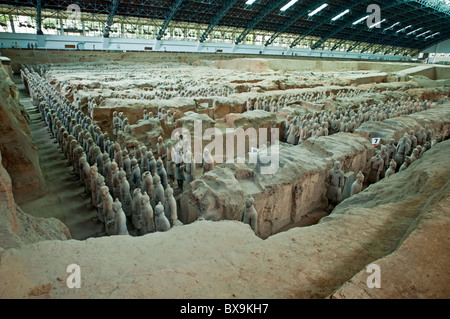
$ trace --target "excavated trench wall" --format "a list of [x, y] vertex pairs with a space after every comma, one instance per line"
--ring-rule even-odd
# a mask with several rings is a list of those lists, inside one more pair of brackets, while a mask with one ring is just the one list
[[17, 201], [21, 203], [27, 201], [37, 198], [45, 193], [46, 189], [45, 181], [40, 168], [36, 147], [30, 135], [28, 115], [24, 107], [19, 100], [19, 91], [17, 87], [3, 68], [0, 68], [0, 151], [3, 156], [3, 165], [11, 176], [13, 191]]
[[[193, 53], [125, 52], [91, 51], [37, 50], [25, 50], [4, 48], [0, 50], [2, 56], [8, 56], [12, 61], [12, 68], [14, 72], [19, 72], [21, 64], [71, 63], [109, 61], [113, 63], [126, 60], [142, 63], [179, 62], [199, 64], [203, 65], [207, 63], [216, 61], [255, 58], [260, 58], [260, 55], [216, 54]], [[398, 70], [416, 65], [412, 63], [367, 62], [361, 61], [342, 61], [342, 59], [332, 59], [326, 60], [321, 58], [289, 57], [284, 57], [280, 56], [275, 59], [267, 59], [272, 70], [289, 68], [293, 70], [333, 71], [337, 65], [344, 70], [369, 70], [373, 68], [373, 65], [385, 65], [386, 71], [394, 69]], [[258, 66], [263, 70], [267, 67], [266, 63], [255, 62], [247, 67], [257, 71]], [[237, 65], [242, 71], [242, 65], [237, 61], [232, 64]]]
[[285, 226], [299, 222], [308, 214], [318, 209], [324, 209], [329, 205], [326, 196], [327, 187], [326, 180], [335, 160], [340, 161], [344, 172], [353, 171], [366, 171], [369, 162], [375, 151], [373, 145], [366, 139], [354, 134], [337, 134], [332, 136], [315, 139], [298, 146], [292, 146], [282, 143], [280, 147], [280, 163], [278, 171], [273, 174], [264, 175], [260, 173], [261, 166], [244, 165], [224, 165], [207, 174], [191, 184], [189, 188], [180, 198], [180, 220], [185, 223], [190, 223], [199, 218], [218, 220], [227, 219], [240, 220], [247, 195], [255, 198], [255, 207], [258, 212], [259, 235], [264, 239], [277, 232]]
[[270, 70], [277, 71], [281, 70], [302, 72], [307, 71], [321, 72], [340, 71], [349, 71], [378, 70], [382, 72], [391, 72], [400, 71], [416, 65], [412, 63], [400, 63], [378, 62], [352, 61], [338, 61], [320, 60], [298, 59], [274, 59], [240, 58], [229, 60], [225, 60], [217, 61], [215, 64], [218, 68], [222, 68], [247, 71], [256, 72], [266, 72]]
[[[280, 143], [280, 163], [278, 171], [274, 174], [264, 175], [260, 174], [260, 166], [242, 164], [238, 165], [221, 165], [192, 183], [187, 190], [180, 196], [179, 217], [183, 223], [191, 223], [199, 218], [214, 220], [240, 220], [247, 196], [253, 196], [258, 214], [258, 235], [262, 238], [267, 238], [288, 226], [300, 222], [315, 211], [328, 208], [328, 201], [326, 197], [328, 176], [335, 160], [339, 161], [346, 177], [362, 171], [367, 178], [370, 168], [370, 161], [376, 151], [369, 138], [378, 137], [383, 130], [382, 141], [384, 145], [391, 137], [397, 142], [406, 132], [428, 126], [437, 134], [442, 134], [450, 130], [450, 104], [446, 103], [425, 111], [380, 122], [368, 122], [360, 127], [355, 134], [341, 133], [330, 136], [310, 139], [301, 145], [295, 146]], [[352, 183], [354, 179], [348, 178], [345, 183]]]
[[[240, 220], [247, 196], [254, 196], [255, 206], [259, 214], [259, 235], [264, 239], [286, 227], [299, 222], [315, 211], [327, 209], [328, 203], [326, 196], [328, 174], [335, 160], [340, 161], [344, 173], [363, 171], [367, 177], [370, 161], [376, 151], [370, 142], [370, 137], [380, 137], [376, 128], [385, 125], [391, 125], [395, 133], [389, 134], [397, 140], [404, 131], [420, 127], [420, 123], [410, 118], [410, 124], [398, 125], [391, 120], [384, 123], [371, 123], [373, 131], [356, 134], [341, 134], [309, 140], [300, 146], [280, 145], [279, 168], [275, 174], [261, 175], [258, 167], [242, 164], [231, 164], [217, 165], [216, 169], [191, 184], [186, 192], [179, 197], [179, 218], [184, 224], [191, 223], [199, 218], [215, 220]], [[156, 113], [158, 106], [167, 102], [168, 107], [177, 108], [183, 113], [190, 111], [197, 111], [199, 103], [211, 105], [211, 100], [199, 100], [180, 98], [175, 100], [158, 102], [137, 100], [129, 105], [130, 100], [109, 99], [102, 105], [94, 110], [93, 118], [101, 123], [102, 129], [111, 128], [112, 111], [125, 111], [131, 123], [135, 123], [142, 115], [144, 108]], [[330, 71], [331, 64], [323, 60], [320, 66], [310, 61], [301, 67], [301, 61], [287, 61], [247, 59], [228, 61], [222, 60], [218, 67], [238, 67], [243, 64], [252, 66], [250, 71], [281, 68], [284, 63], [286, 69], [305, 70], [312, 65], [320, 70], [324, 68]], [[244, 115], [236, 114], [231, 121], [229, 111], [242, 112], [244, 100], [220, 98], [215, 108], [204, 111], [211, 119], [218, 120], [223, 116], [226, 126], [234, 126], [234, 121]], [[391, 72], [410, 68], [411, 64], [396, 64], [388, 63], [384, 67], [380, 63], [342, 62], [335, 65], [334, 69], [367, 70], [376, 67], [383, 72], [387, 67]], [[414, 89], [407, 94], [423, 97], [427, 94], [438, 94], [427, 89]], [[277, 91], [277, 85], [273, 85], [271, 91], [264, 94], [282, 94], [287, 92]], [[332, 87], [318, 87], [310, 91], [333, 91]], [[162, 56], [152, 62], [165, 62], [170, 57]], [[385, 80], [386, 74], [378, 74], [376, 82]], [[364, 81], [374, 82], [372, 76], [362, 75]], [[187, 62], [180, 56], [170, 55], [176, 61]], [[360, 78], [356, 77], [347, 84], [359, 84]], [[74, 58], [81, 58], [80, 52], [71, 52]], [[293, 89], [289, 93], [302, 92], [309, 89]], [[135, 54], [131, 53], [125, 58], [135, 58]], [[281, 128], [280, 122], [275, 125]], [[168, 135], [164, 127], [161, 129]], [[348, 184], [353, 181], [349, 177]], [[199, 58], [190, 56], [191, 59]], [[386, 137], [384, 142], [390, 138]]]

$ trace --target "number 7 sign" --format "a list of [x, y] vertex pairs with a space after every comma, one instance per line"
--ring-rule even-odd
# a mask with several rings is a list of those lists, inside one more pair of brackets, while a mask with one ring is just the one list
[[381, 140], [381, 138], [372, 138], [372, 143], [375, 147], [379, 145]]

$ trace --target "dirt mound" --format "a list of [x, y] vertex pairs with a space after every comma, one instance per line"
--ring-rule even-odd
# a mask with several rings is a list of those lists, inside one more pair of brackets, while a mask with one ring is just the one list
[[26, 214], [16, 205], [12, 191], [12, 184], [10, 176], [2, 165], [2, 156], [0, 152], [0, 247], [6, 249], [34, 243], [39, 241], [56, 239], [63, 240], [71, 238], [70, 232], [66, 226], [58, 220], [54, 218], [46, 219], [37, 218]]
[[17, 88], [4, 69], [0, 67], [0, 149], [3, 159], [3, 165], [11, 177], [12, 183], [13, 191], [17, 199], [21, 201], [30, 200], [38, 197], [44, 193], [45, 183], [44, 179], [40, 170], [36, 147], [30, 136], [27, 120], [26, 112], [19, 102], [19, 93]]
[[[374, 297], [391, 296], [405, 298], [449, 298], [449, 275], [448, 268], [449, 256], [447, 252], [450, 210], [448, 204], [450, 164], [447, 160], [450, 155], [450, 140], [437, 145], [408, 169], [374, 185], [338, 206], [334, 213], [315, 226], [292, 229], [263, 240], [255, 236], [249, 226], [236, 221], [200, 221], [162, 233], [149, 234], [141, 237], [121, 236], [90, 239], [86, 241], [47, 241], [5, 251], [1, 254], [0, 277], [0, 297], [30, 298], [30, 294], [37, 287], [50, 284], [54, 288], [44, 296], [54, 298], [282, 298], [325, 298], [342, 287], [334, 296], [347, 297], [369, 296]], [[382, 270], [382, 289], [367, 290], [365, 267], [374, 262], [379, 264]], [[65, 280], [71, 274], [65, 271], [70, 264], [80, 265], [81, 289], [68, 289]], [[412, 268], [411, 260], [418, 261]]]
[[[380, 289], [369, 288], [367, 284], [369, 274], [366, 267], [330, 296], [334, 298], [450, 298], [450, 272], [448, 268], [450, 257], [446, 249], [450, 244], [449, 232], [450, 228], [450, 201], [449, 162], [443, 159], [443, 148], [449, 148], [450, 140], [427, 152], [425, 161], [414, 162], [409, 169], [396, 175], [394, 180], [389, 179], [378, 183], [368, 189], [360, 195], [343, 202], [335, 211], [334, 218], [341, 218], [350, 214], [358, 214], [360, 210], [367, 209], [367, 213], [375, 216], [389, 212], [392, 218], [385, 220], [384, 227], [388, 230], [396, 223], [404, 223], [405, 233], [400, 236], [397, 245], [385, 247], [387, 253], [380, 258], [371, 262], [379, 267], [380, 273]], [[385, 240], [380, 238], [380, 243]]]

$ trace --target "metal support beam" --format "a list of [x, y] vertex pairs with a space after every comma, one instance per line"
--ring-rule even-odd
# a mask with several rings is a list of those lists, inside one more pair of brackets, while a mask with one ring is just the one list
[[[436, 19], [424, 18], [425, 21], [432, 21], [436, 23], [434, 23], [426, 26], [426, 29], [437, 30], [443, 30], [440, 28], [444, 25], [446, 25], [447, 21], [443, 21], [440, 19]], [[414, 34], [410, 39], [404, 38], [399, 38], [395, 40], [391, 45], [395, 45], [401, 41], [403, 41], [402, 45], [403, 44], [407, 47], [412, 43], [417, 40], [415, 36]], [[448, 17], [442, 17], [443, 19], [448, 20]], [[425, 41], [426, 36], [421, 39]], [[417, 33], [421, 34], [419, 33], [425, 30], [423, 30]], [[439, 31], [442, 32], [444, 31]]]
[[[382, 32], [383, 28], [381, 28], [377, 30], [376, 28], [372, 28], [372, 33], [365, 41], [366, 43], [370, 43], [370, 42], [374, 37], [379, 36]], [[407, 15], [411, 13], [423, 9], [419, 7], [415, 7], [409, 9], [405, 11], [401, 11], [401, 14], [405, 14]], [[396, 12], [384, 18], [387, 20], [393, 19], [400, 13]], [[348, 52], [358, 47], [363, 43], [361, 42], [360, 42], [356, 45], [351, 46], [348, 50]], [[362, 29], [358, 32], [354, 33], [353, 38], [367, 30]]]
[[238, 0], [230, 0], [232, 1], [227, 1], [226, 3], [211, 21], [208, 27], [204, 32], [200, 38], [199, 42], [204, 42], [208, 37], [211, 32], [212, 32], [214, 28], [222, 19], [231, 8], [235, 5]]
[[279, 28], [277, 30], [270, 38], [270, 39], [266, 41], [265, 46], [268, 46], [272, 44], [276, 38], [277, 38], [288, 29], [301, 18], [307, 14], [312, 10], [316, 8], [320, 4], [322, 4], [324, 0], [318, 0], [306, 7], [302, 7], [297, 11], [293, 13], [291, 17]]
[[[335, 11], [331, 14], [330, 14], [325, 17], [318, 23], [314, 24], [314, 27], [313, 27], [309, 29], [304, 33], [295, 39], [290, 46], [292, 48], [298, 45], [301, 41], [323, 25], [330, 22], [331, 19], [347, 9], [351, 10], [355, 8], [356, 6], [370, 2], [373, 2], [373, 0], [364, 0], [362, 1], [353, 1], [350, 5], [349, 7], [341, 8], [337, 11]], [[324, 1], [320, 1], [318, 2], [322, 2]]]
[[42, 26], [42, 0], [37, 0], [36, 13], [36, 34], [39, 35], [43, 35]]
[[12, 33], [15, 33], [14, 21], [11, 14], [9, 16], [9, 20], [11, 28]]
[[[319, 48], [323, 44], [329, 39], [334, 37], [338, 34], [344, 30], [353, 26], [353, 21], [350, 21], [343, 25], [339, 28], [336, 29], [325, 37], [316, 42], [311, 48], [314, 50], [315, 49]], [[382, 11], [394, 7], [398, 5], [402, 5], [412, 1], [414, 0], [395, 0], [386, 5], [381, 8]]]
[[[448, 32], [444, 32], [431, 39], [433, 41], [428, 41], [423, 43], [423, 45], [417, 47], [417, 48], [419, 51], [419, 52], [425, 49], [434, 45], [435, 44], [439, 43], [448, 39], [450, 39], [450, 31], [446, 31]], [[390, 49], [384, 52], [385, 55], [391, 52], [394, 49]]]
[[[430, 15], [435, 14], [435, 12], [430, 12], [423, 16], [419, 17], [425, 21], [431, 21], [436, 22], [431, 25], [426, 25], [426, 29], [440, 28], [441, 26], [446, 24], [446, 21], [440, 21], [443, 20], [448, 20], [448, 16], [443, 16], [437, 19], [429, 18]], [[407, 47], [416, 40], [415, 36], [412, 36], [411, 39], [408, 39], [400, 36], [391, 43], [386, 43], [389, 45], [394, 46], [398, 44], [396, 43], [402, 42], [402, 46]], [[397, 33], [393, 33], [383, 40], [387, 42], [390, 39], [397, 35]], [[408, 21], [414, 20], [417, 18], [413, 16], [409, 19], [406, 19], [405, 25], [406, 24], [408, 24]], [[365, 50], [369, 49], [375, 45], [374, 43]]]
[[65, 35], [64, 26], [62, 19], [63, 18], [59, 18], [60, 27], [61, 35]]
[[274, 10], [286, 2], [286, 0], [277, 0], [275, 1], [271, 1], [266, 5], [265, 5], [261, 11], [262, 12], [257, 13], [253, 20], [247, 25], [245, 29], [238, 37], [235, 42], [236, 45], [243, 41], [248, 34], [268, 15]]
[[[373, 30], [371, 35], [367, 38], [365, 42], [367, 43], [368, 42], [376, 36], [378, 36], [384, 32], [380, 30], [385, 30], [382, 28], [378, 29]], [[409, 9], [405, 11], [401, 11], [401, 14], [408, 14], [410, 13], [422, 9], [419, 7], [415, 7]], [[359, 31], [354, 33], [352, 37], [353, 38], [354, 38], [359, 35], [365, 31], [367, 31], [367, 29], [360, 29]], [[358, 42], [360, 43], [352, 45], [347, 51], [349, 52], [354, 49], [358, 47], [362, 44], [362, 42]], [[388, 16], [387, 16], [386, 20], [390, 20], [390, 19], [395, 17], [398, 13], [397, 12], [393, 14]], [[334, 46], [332, 50], [334, 50], [338, 47], [340, 43], [338, 43], [338, 44]], [[386, 42], [385, 45], [389, 45]]]
[[108, 16], [107, 22], [104, 28], [103, 33], [104, 38], [109, 38], [110, 33], [110, 29], [113, 23], [113, 21], [118, 5], [119, 0], [113, 0], [112, 6]]
[[168, 26], [170, 22], [173, 18], [183, 2], [183, 0], [175, 0], [175, 2], [171, 8], [167, 16], [156, 37], [157, 40], [161, 40], [163, 37]]
[[445, 15], [450, 16], [450, 4], [445, 2], [441, 0], [413, 0], [423, 5], [424, 6], [428, 7], [445, 14]]
[[[384, 49], [382, 48], [384, 48], [388, 45], [382, 44], [378, 44], [380, 45], [377, 45], [375, 50], [371, 53], [374, 54], [376, 54], [381, 51]], [[363, 53], [363, 51], [360, 52]]]

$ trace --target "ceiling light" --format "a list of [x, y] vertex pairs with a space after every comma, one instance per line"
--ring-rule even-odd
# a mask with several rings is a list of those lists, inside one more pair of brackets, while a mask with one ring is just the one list
[[396, 31], [396, 33], [402, 32], [405, 31], [411, 27], [413, 26], [411, 25], [408, 26], [400, 30]]
[[439, 32], [436, 33], [426, 37], [425, 39], [431, 38], [441, 33]]
[[246, 4], [249, 5], [253, 4], [256, 0], [247, 0]]
[[390, 27], [385, 29], [384, 31], [392, 29], [396, 26], [400, 24], [400, 22], [397, 22], [391, 26]]
[[424, 28], [421, 28], [417, 29], [408, 33], [407, 35], [410, 35], [414, 33], [423, 29]]
[[299, 1], [297, 0], [291, 0], [291, 1], [281, 8], [280, 11], [285, 11], [297, 2]]
[[386, 21], [386, 19], [382, 19], [384, 20], [378, 22], [374, 24], [369, 27], [370, 29], [375, 27]]
[[417, 36], [415, 37], [419, 37], [422, 36], [431, 32], [431, 30], [429, 30], [425, 32], [421, 34], [420, 34]]
[[348, 9], [344, 11], [343, 12], [333, 18], [332, 17], [332, 21], [336, 21], [337, 20], [343, 16], [350, 12], [350, 9]]
[[313, 16], [327, 7], [329, 5], [326, 3], [320, 6], [320, 7], [308, 14], [309, 17], [312, 17]]
[[354, 22], [353, 21], [353, 25], [359, 24], [361, 22], [365, 20], [370, 16], [368, 15], [364, 17]]

